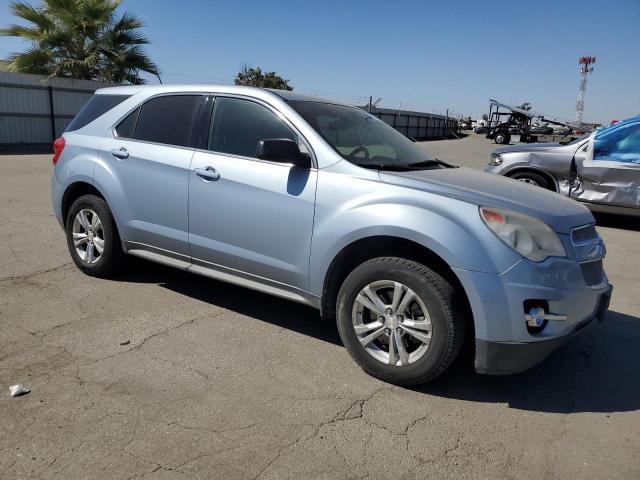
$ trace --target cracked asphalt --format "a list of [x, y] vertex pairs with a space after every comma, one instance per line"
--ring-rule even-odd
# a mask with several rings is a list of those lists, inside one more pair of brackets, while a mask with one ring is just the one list
[[[348, 478], [640, 479], [640, 236], [631, 219], [597, 217], [609, 252], [604, 265], [616, 290], [605, 323], [595, 325], [532, 371], [509, 377], [476, 376], [467, 357], [436, 382], [417, 389], [396, 388], [367, 376], [356, 366], [340, 343], [335, 326], [322, 321], [314, 309], [132, 258], [129, 270], [111, 281], [85, 277], [71, 264], [62, 232], [52, 215], [49, 197], [50, 155], [0, 155], [0, 389], [0, 478], [119, 478], [323, 479]], [[482, 169], [494, 144], [473, 136], [461, 140], [424, 143], [426, 148], [445, 160]], [[7, 387], [20, 382], [33, 389], [29, 395], [10, 399]]]

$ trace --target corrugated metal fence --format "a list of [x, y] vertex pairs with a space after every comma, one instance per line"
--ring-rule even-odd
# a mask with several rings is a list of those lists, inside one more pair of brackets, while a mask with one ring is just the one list
[[0, 71], [0, 147], [31, 146], [51, 145], [52, 141], [59, 136], [96, 89], [111, 85], [107, 83], [61, 78], [50, 78], [43, 76]]
[[400, 110], [375, 108], [371, 113], [409, 138], [420, 141], [438, 138], [444, 138], [451, 137], [457, 131], [458, 125], [455, 119], [441, 115], [418, 112]]
[[[97, 88], [112, 86], [108, 83], [33, 75], [8, 72], [0, 72], [0, 148], [9, 148], [19, 146], [50, 146], [54, 139], [61, 135], [68, 124]], [[457, 120], [445, 116], [419, 112], [376, 108], [372, 113], [404, 135], [415, 140], [422, 140], [451, 137], [457, 129]]]

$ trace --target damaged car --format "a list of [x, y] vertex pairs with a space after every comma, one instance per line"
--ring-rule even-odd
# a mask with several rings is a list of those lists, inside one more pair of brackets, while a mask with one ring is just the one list
[[551, 190], [584, 203], [593, 211], [636, 215], [640, 215], [640, 115], [596, 131], [565, 144], [559, 143], [524, 144], [499, 148], [493, 152], [485, 171], [509, 177], [536, 186]]
[[[433, 380], [450, 366], [465, 345], [475, 346], [475, 369], [482, 374], [517, 373], [532, 367], [595, 319], [603, 319], [612, 291], [602, 264], [606, 249], [585, 206], [542, 189], [438, 161], [384, 122], [359, 108], [294, 93], [239, 86], [150, 86], [130, 85], [99, 90], [54, 144], [52, 199], [55, 215], [65, 233], [70, 256], [80, 270], [90, 276], [109, 277], [132, 255], [318, 308], [322, 317], [335, 322], [343, 344], [358, 365], [374, 377], [400, 385], [415, 385]], [[246, 332], [250, 318], [232, 318], [239, 332]], [[241, 343], [224, 346], [237, 355], [248, 355]], [[220, 283], [203, 283], [203, 288], [220, 289]]]

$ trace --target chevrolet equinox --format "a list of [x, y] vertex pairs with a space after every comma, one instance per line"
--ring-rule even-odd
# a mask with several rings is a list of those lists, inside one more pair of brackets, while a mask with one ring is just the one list
[[526, 370], [543, 360], [550, 352], [607, 310], [612, 289], [601, 264], [606, 251], [589, 211], [574, 200], [516, 181], [438, 161], [390, 126], [361, 109], [290, 92], [233, 86], [159, 86], [119, 86], [98, 90], [54, 144], [52, 198], [55, 214], [65, 231], [70, 254], [78, 268], [90, 276], [108, 276], [133, 255], [319, 308], [322, 316], [336, 321], [341, 339], [353, 359], [370, 375], [400, 385], [422, 384], [441, 374], [458, 356], [466, 340], [475, 345], [475, 369], [484, 374], [506, 374]]

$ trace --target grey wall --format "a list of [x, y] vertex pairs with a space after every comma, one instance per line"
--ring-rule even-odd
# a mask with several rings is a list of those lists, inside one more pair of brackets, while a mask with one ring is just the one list
[[112, 85], [107, 83], [72, 79], [58, 78], [9, 72], [0, 72], [0, 147], [50, 145], [64, 130], [73, 117], [90, 97], [96, 89]]

